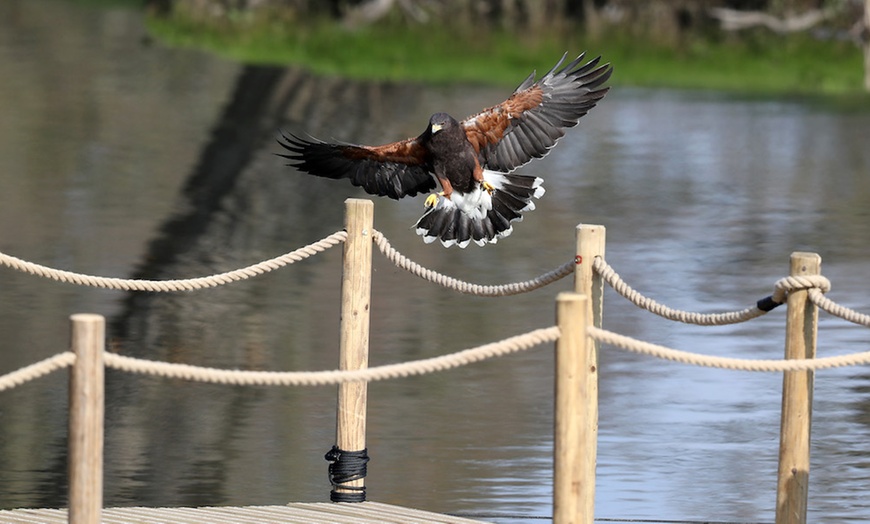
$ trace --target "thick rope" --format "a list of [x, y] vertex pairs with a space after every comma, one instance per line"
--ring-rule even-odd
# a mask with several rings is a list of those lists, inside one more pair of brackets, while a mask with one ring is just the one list
[[589, 336], [603, 343], [622, 348], [635, 353], [647, 355], [662, 359], [693, 365], [733, 370], [761, 372], [774, 372], [816, 370], [859, 365], [870, 363], [870, 351], [838, 356], [810, 359], [772, 360], [739, 359], [724, 357], [704, 355], [668, 348], [590, 326], [586, 329]]
[[12, 256], [0, 253], [0, 264], [16, 270], [62, 282], [108, 289], [161, 292], [180, 291], [188, 291], [213, 287], [247, 279], [272, 271], [315, 255], [345, 241], [347, 236], [346, 232], [339, 231], [319, 241], [278, 257], [243, 268], [210, 276], [179, 280], [165, 280], [161, 281], [112, 278], [86, 275], [51, 268], [22, 260]]
[[[359, 370], [340, 370], [305, 372], [282, 372], [229, 370], [138, 359], [111, 353], [103, 353], [105, 366], [124, 371], [193, 381], [233, 385], [282, 386], [316, 386], [365, 381], [370, 382], [432, 373], [451, 369], [487, 359], [526, 350], [541, 344], [556, 341], [560, 335], [559, 327], [554, 326], [533, 331], [496, 342], [438, 357]], [[772, 372], [817, 370], [868, 364], [870, 360], [870, 351], [823, 358], [782, 360], [742, 359], [705, 355], [673, 349], [639, 340], [588, 325], [587, 332], [590, 337], [600, 342], [640, 354], [691, 365], [743, 371]], [[67, 351], [9, 373], [0, 377], [0, 391], [11, 389], [57, 370], [73, 365], [77, 357], [71, 352]]]
[[[674, 309], [664, 305], [638, 292], [625, 283], [610, 265], [602, 258], [596, 257], [592, 267], [616, 292], [639, 307], [664, 318], [689, 324], [704, 325], [723, 325], [741, 323], [758, 317], [768, 312], [774, 307], [785, 302], [788, 292], [797, 289], [816, 289], [824, 293], [828, 292], [831, 287], [830, 281], [825, 277], [820, 275], [808, 276], [790, 276], [782, 278], [775, 283], [773, 294], [767, 299], [762, 299], [756, 306], [737, 311], [707, 314]], [[860, 318], [856, 312], [852, 312], [849, 318]], [[765, 302], [773, 303], [764, 306]]]
[[596, 257], [593, 264], [593, 269], [619, 294], [637, 306], [664, 318], [685, 323], [708, 326], [715, 325], [724, 325], [740, 323], [759, 317], [767, 312], [756, 306], [737, 311], [707, 314], [674, 309], [659, 303], [652, 299], [641, 294], [629, 286], [603, 258]]
[[864, 314], [836, 303], [824, 296], [822, 291], [818, 289], [809, 289], [809, 298], [816, 306], [830, 314], [859, 325], [870, 327], [870, 315]]
[[376, 381], [431, 373], [451, 369], [483, 360], [529, 349], [540, 344], [555, 341], [559, 336], [558, 326], [538, 330], [474, 348], [438, 357], [359, 370], [337, 370], [306, 372], [281, 372], [228, 370], [144, 360], [108, 353], [104, 354], [105, 365], [123, 371], [194, 381], [236, 385], [281, 386], [312, 386], [333, 385], [348, 382]]
[[0, 391], [14, 388], [25, 383], [66, 367], [70, 366], [75, 362], [76, 358], [74, 353], [67, 351], [11, 372], [0, 377]]
[[465, 282], [436, 272], [426, 268], [412, 261], [393, 248], [383, 234], [375, 230], [372, 238], [383, 255], [397, 266], [428, 281], [465, 294], [493, 297], [514, 295], [529, 292], [543, 287], [561, 279], [573, 273], [575, 264], [572, 260], [555, 269], [528, 281], [499, 285], [482, 285]]

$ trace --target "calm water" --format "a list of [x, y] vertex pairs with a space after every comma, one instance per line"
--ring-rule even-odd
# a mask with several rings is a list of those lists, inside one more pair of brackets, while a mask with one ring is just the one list
[[[446, 110], [459, 118], [505, 98], [505, 89], [366, 84], [311, 77], [301, 71], [245, 67], [200, 53], [167, 49], [148, 40], [139, 13], [121, 10], [95, 11], [48, 0], [4, 0], [0, 13], [0, 251], [51, 266], [112, 277], [183, 278], [230, 270], [295, 249], [341, 229], [344, 198], [361, 195], [345, 184], [297, 176], [275, 156], [274, 132], [280, 128], [359, 142], [383, 142], [420, 133], [431, 112]], [[545, 159], [526, 169], [546, 178], [547, 195], [508, 240], [491, 247], [448, 250], [421, 242], [409, 229], [421, 212], [422, 200], [376, 202], [376, 225], [399, 250], [428, 267], [480, 284], [531, 279], [571, 258], [574, 226], [580, 222], [605, 224], [608, 233], [607, 258], [633, 286], [670, 305], [705, 312], [741, 308], [768, 294], [795, 250], [817, 251], [833, 284], [832, 299], [869, 311], [870, 115], [833, 111], [805, 101], [741, 99], [706, 93], [616, 89]], [[597, 516], [609, 518], [773, 521], [781, 377], [686, 367], [605, 349], [602, 354]], [[334, 440], [334, 389], [227, 388], [107, 372], [106, 505], [262, 504], [328, 499], [324, 454]], [[369, 418], [369, 499], [445, 512], [482, 515], [548, 516], [551, 512], [552, 350], [545, 348], [437, 375], [371, 385]], [[132, 295], [53, 283], [0, 268], [0, 372], [9, 371], [67, 349], [68, 314], [89, 311], [108, 316], [112, 348], [133, 356], [230, 368], [282, 370], [330, 369], [337, 363], [340, 250], [251, 281], [212, 290], [172, 295]], [[372, 365], [440, 355], [553, 324], [554, 294], [571, 286], [567, 280], [525, 296], [499, 299], [467, 298], [425, 283], [376, 256], [372, 311]], [[817, 374], [810, 496], [812, 522], [870, 521], [870, 373], [861, 367]], [[66, 377], [61, 372], [0, 395], [0, 508], [65, 505]], [[776, 358], [782, 354], [784, 315], [782, 308], [745, 326], [710, 328], [677, 325], [645, 314], [611, 293], [606, 296], [605, 327], [677, 348], [733, 357]], [[822, 314], [820, 355], [868, 350], [869, 333]]]

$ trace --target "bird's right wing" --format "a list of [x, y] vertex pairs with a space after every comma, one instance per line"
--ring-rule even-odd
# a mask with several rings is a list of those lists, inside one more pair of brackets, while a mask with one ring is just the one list
[[370, 194], [397, 199], [431, 191], [436, 188], [435, 178], [430, 174], [430, 160], [426, 149], [420, 145], [418, 137], [379, 146], [367, 146], [326, 142], [315, 139], [305, 139], [292, 134], [282, 133], [282, 139], [277, 140], [290, 153], [277, 155], [294, 161], [289, 165], [313, 175], [333, 179], [348, 178], [353, 185], [361, 187]]

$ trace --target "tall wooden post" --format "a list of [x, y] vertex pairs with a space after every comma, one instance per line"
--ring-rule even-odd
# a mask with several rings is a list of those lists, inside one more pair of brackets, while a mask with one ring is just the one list
[[[592, 326], [602, 328], [604, 282], [600, 275], [593, 270], [593, 264], [596, 257], [605, 257], [606, 228], [602, 225], [593, 225], [579, 224], [576, 229], [576, 244], [574, 284], [574, 291], [587, 296], [587, 315]], [[594, 386], [593, 390], [596, 408], [595, 417], [595, 430], [597, 434], [597, 391], [598, 342], [590, 338], [588, 342], [589, 349], [593, 353], [590, 358], [595, 368], [591, 370], [595, 375]]]
[[[786, 371], [783, 377], [783, 389], [777, 495], [776, 524], [805, 524], [807, 517], [811, 424], [814, 377], [813, 371]], [[785, 350], [785, 359], [806, 359], [815, 358], [818, 311], [816, 306], [809, 300], [807, 290], [789, 291], [787, 298], [787, 316]], [[794, 252], [790, 258], [790, 276], [820, 275], [822, 258], [816, 253]]]
[[[339, 367], [343, 370], [356, 370], [368, 367], [372, 244], [373, 224], [373, 204], [370, 200], [348, 199], [346, 203], [345, 228], [347, 232], [347, 239], [344, 245], [342, 287]], [[366, 449], [367, 382], [342, 383], [338, 389], [336, 443], [339, 452], [360, 452]], [[331, 500], [365, 501], [364, 478], [359, 478], [334, 485]]]
[[105, 320], [101, 315], [89, 314], [71, 315], [71, 347], [76, 356], [76, 360], [70, 371], [69, 402], [69, 493], [69, 523], [74, 524], [100, 524], [103, 498], [104, 390], [104, 375], [103, 354], [105, 343]]
[[584, 295], [573, 293], [560, 293], [557, 297], [557, 324], [560, 329], [560, 336], [556, 343], [554, 455], [554, 479], [553, 524], [593, 524], [594, 515], [595, 479], [597, 435], [597, 376], [595, 372], [596, 363], [593, 352], [589, 346], [591, 339], [586, 336], [586, 328], [589, 323], [588, 298]]
[[[589, 324], [599, 328], [602, 326], [604, 281], [593, 269], [593, 264], [596, 257], [605, 257], [606, 228], [602, 225], [579, 224], [576, 228], [576, 239], [574, 287], [575, 292], [585, 296], [586, 320]], [[583, 417], [583, 423], [589, 426], [584, 430], [589, 436], [589, 442], [582, 444], [585, 448], [585, 459], [590, 461], [591, 474], [594, 475], [597, 459], [598, 411], [598, 341], [588, 337], [584, 346], [586, 352], [584, 373], [588, 376], [586, 405], [583, 409], [589, 410]], [[594, 482], [584, 486], [585, 491], [582, 496], [585, 500], [590, 521], [594, 512]]]

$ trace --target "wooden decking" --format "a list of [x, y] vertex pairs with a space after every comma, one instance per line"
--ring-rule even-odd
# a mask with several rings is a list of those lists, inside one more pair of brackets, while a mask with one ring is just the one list
[[[148, 508], [138, 507], [104, 509], [102, 513], [102, 524], [262, 524], [266, 523], [311, 524], [480, 524], [484, 521], [473, 520], [374, 502], [358, 503], [292, 503], [285, 506]], [[18, 509], [0, 511], [0, 523], [67, 524], [67, 509]]]

